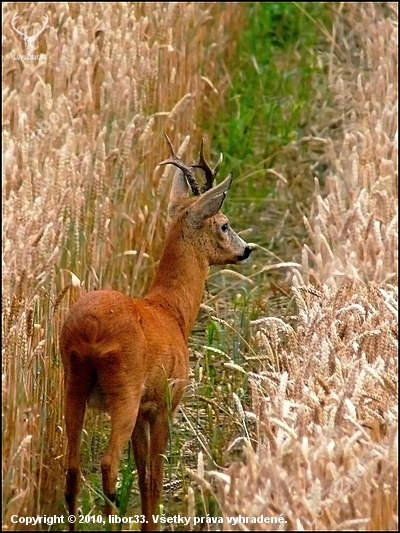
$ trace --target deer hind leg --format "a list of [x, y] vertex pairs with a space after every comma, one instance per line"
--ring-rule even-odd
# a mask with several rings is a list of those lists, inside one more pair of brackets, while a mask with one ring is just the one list
[[[119, 365], [120, 358], [116, 356], [110, 359], [110, 363], [97, 368], [100, 386], [105, 394], [111, 419], [111, 434], [109, 444], [106, 452], [101, 461], [101, 466], [103, 482], [103, 492], [107, 499], [114, 503], [116, 495], [116, 484], [120, 460], [124, 448], [131, 436], [135, 426], [139, 408], [141, 396], [141, 379], [136, 383], [132, 382], [132, 377], [128, 376], [124, 367]], [[115, 513], [115, 506], [106, 501], [105, 508], [105, 512], [107, 516]]]
[[142, 524], [142, 530], [158, 530], [158, 523], [153, 521], [153, 515], [158, 514], [158, 508], [163, 488], [163, 474], [164, 458], [169, 435], [169, 417], [173, 417], [175, 411], [183, 395], [186, 384], [186, 380], [177, 380], [172, 387], [171, 391], [172, 395], [172, 410], [168, 409], [167, 405], [159, 405], [159, 409], [156, 415], [150, 419], [150, 474], [148, 498], [148, 512], [146, 516], [146, 522]]
[[148, 421], [139, 414], [131, 439], [135, 460], [138, 475], [138, 479], [141, 501], [141, 511], [147, 520], [150, 515], [149, 500], [149, 491], [150, 475], [149, 464], [150, 442], [149, 425]]
[[[140, 398], [133, 396], [124, 400], [119, 399], [116, 409], [111, 408], [110, 412], [112, 429], [108, 448], [101, 461], [101, 465], [103, 484], [103, 492], [107, 499], [114, 503], [116, 498], [116, 484], [120, 460], [124, 448], [132, 434], [135, 425]], [[105, 508], [105, 512], [107, 516], [115, 513], [115, 507], [106, 501]]]
[[153, 522], [153, 515], [158, 514], [158, 508], [163, 486], [163, 473], [164, 457], [167, 445], [169, 432], [168, 415], [167, 409], [160, 406], [160, 410], [157, 414], [155, 418], [151, 420], [150, 425], [150, 474], [148, 500], [148, 512], [146, 515], [146, 522], [142, 524], [142, 530], [156, 530], [158, 527], [157, 522]]
[[[89, 392], [95, 378], [92, 368], [81, 363], [75, 363], [73, 367], [73, 374], [70, 367], [67, 369], [65, 375], [65, 415], [66, 433], [68, 442], [66, 488], [65, 497], [70, 515], [76, 515], [76, 507], [77, 495], [79, 490], [80, 474], [80, 444], [87, 399]], [[75, 523], [69, 523], [70, 531], [74, 531], [75, 527]], [[71, 363], [73, 360], [74, 355], [71, 355]]]

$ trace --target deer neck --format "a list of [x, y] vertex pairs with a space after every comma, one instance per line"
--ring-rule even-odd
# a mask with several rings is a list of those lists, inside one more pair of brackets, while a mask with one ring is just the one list
[[176, 319], [187, 341], [197, 316], [204, 292], [206, 278], [209, 270], [209, 265], [206, 259], [196, 251], [192, 243], [185, 240], [179, 228], [175, 227], [168, 235], [156, 273], [145, 299], [162, 306]]

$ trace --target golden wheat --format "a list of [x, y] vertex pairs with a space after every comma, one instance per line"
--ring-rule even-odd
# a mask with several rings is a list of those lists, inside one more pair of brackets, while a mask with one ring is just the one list
[[[289, 324], [278, 317], [265, 317], [253, 321], [254, 332], [250, 344], [257, 357], [248, 357], [240, 372], [247, 374], [251, 393], [250, 411], [239, 410], [236, 392], [232, 402], [239, 412], [238, 423], [246, 419], [250, 438], [243, 431], [239, 455], [226, 454], [223, 469], [205, 471], [201, 453], [197, 470], [190, 471], [204, 495], [212, 491], [221, 510], [225, 529], [251, 529], [396, 530], [398, 521], [397, 496], [398, 348], [397, 110], [397, 8], [394, 4], [348, 3], [338, 7], [329, 77], [335, 92], [334, 107], [321, 113], [323, 118], [334, 117], [330, 128], [325, 128], [325, 137], [302, 139], [315, 150], [315, 157], [327, 161], [329, 170], [325, 186], [316, 179], [313, 212], [304, 220], [312, 245], [303, 245], [302, 268], [292, 268], [293, 294], [298, 311]], [[255, 371], [248, 364], [256, 359], [259, 364]], [[229, 450], [240, 441], [234, 436]], [[341, 125], [340, 136], [337, 131], [338, 120]]]
[[345, 17], [352, 21], [352, 33], [344, 33], [343, 25], [338, 24], [339, 45], [350, 51], [343, 62], [333, 54], [330, 67], [330, 81], [335, 94], [335, 122], [340, 123], [343, 136], [335, 140], [325, 139], [326, 150], [325, 156], [331, 170], [326, 179], [326, 190], [321, 194], [321, 186], [316, 178], [314, 213], [310, 216], [312, 221], [305, 221], [314, 249], [304, 246], [302, 257], [302, 270], [295, 277], [294, 283], [302, 284], [310, 281], [319, 283], [356, 280], [397, 283], [398, 275], [397, 170], [397, 119], [398, 81], [397, 64], [398, 58], [396, 10], [397, 6], [389, 3], [389, 16], [384, 16], [381, 9], [372, 3], [364, 3], [360, 6], [354, 3], [346, 3]]
[[[295, 328], [274, 317], [254, 320], [253, 324], [256, 330], [254, 337], [263, 369], [256, 372], [248, 371], [252, 400], [250, 411], [244, 411], [237, 396], [233, 393], [239, 421], [245, 430], [239, 444], [237, 437], [228, 448], [225, 457], [225, 469], [204, 474], [212, 479], [206, 487], [198, 471], [192, 473], [202, 490], [212, 490], [220, 506], [226, 529], [239, 529], [228, 522], [228, 517], [243, 517], [244, 529], [308, 529], [314, 524], [323, 529], [372, 529], [372, 524], [379, 529], [396, 529], [397, 475], [397, 287], [390, 285], [377, 286], [373, 281], [366, 285], [349, 284], [337, 289], [324, 284], [320, 291], [307, 287], [292, 287], [300, 311]], [[278, 524], [250, 522], [261, 515], [265, 517], [284, 517], [284, 523]], [[379, 512], [372, 501], [384, 502], [388, 512]], [[243, 464], [234, 460], [233, 451], [238, 445]]]

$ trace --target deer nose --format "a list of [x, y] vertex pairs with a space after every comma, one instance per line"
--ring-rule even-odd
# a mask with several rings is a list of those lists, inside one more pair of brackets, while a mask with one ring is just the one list
[[253, 250], [250, 246], [246, 246], [246, 248], [244, 250], [243, 254], [240, 259], [242, 262], [245, 259], [247, 259]]
[[252, 248], [251, 247], [247, 245], [244, 251], [244, 258], [247, 259], [250, 255], [252, 251]]

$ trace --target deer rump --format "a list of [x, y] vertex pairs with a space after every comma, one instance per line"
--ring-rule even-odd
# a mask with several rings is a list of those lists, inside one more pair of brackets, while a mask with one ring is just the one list
[[[60, 345], [67, 382], [71, 370], [76, 387], [79, 387], [80, 375], [91, 381], [85, 384], [87, 388], [87, 406], [110, 413], [111, 407], [124, 393], [120, 376], [126, 376], [126, 386], [129, 391], [136, 382], [140, 391], [140, 404], [139, 411], [142, 416], [151, 416], [151, 411], [157, 411], [161, 402], [165, 404], [169, 395], [173, 398], [178, 389], [183, 392], [188, 376], [188, 349], [181, 329], [161, 303], [157, 306], [144, 300], [135, 300], [118, 291], [110, 290], [101, 290], [87, 293], [73, 305], [64, 325]], [[113, 376], [117, 373], [119, 377], [118, 383], [114, 384]], [[159, 391], [165, 391], [165, 395], [161, 395]]]

